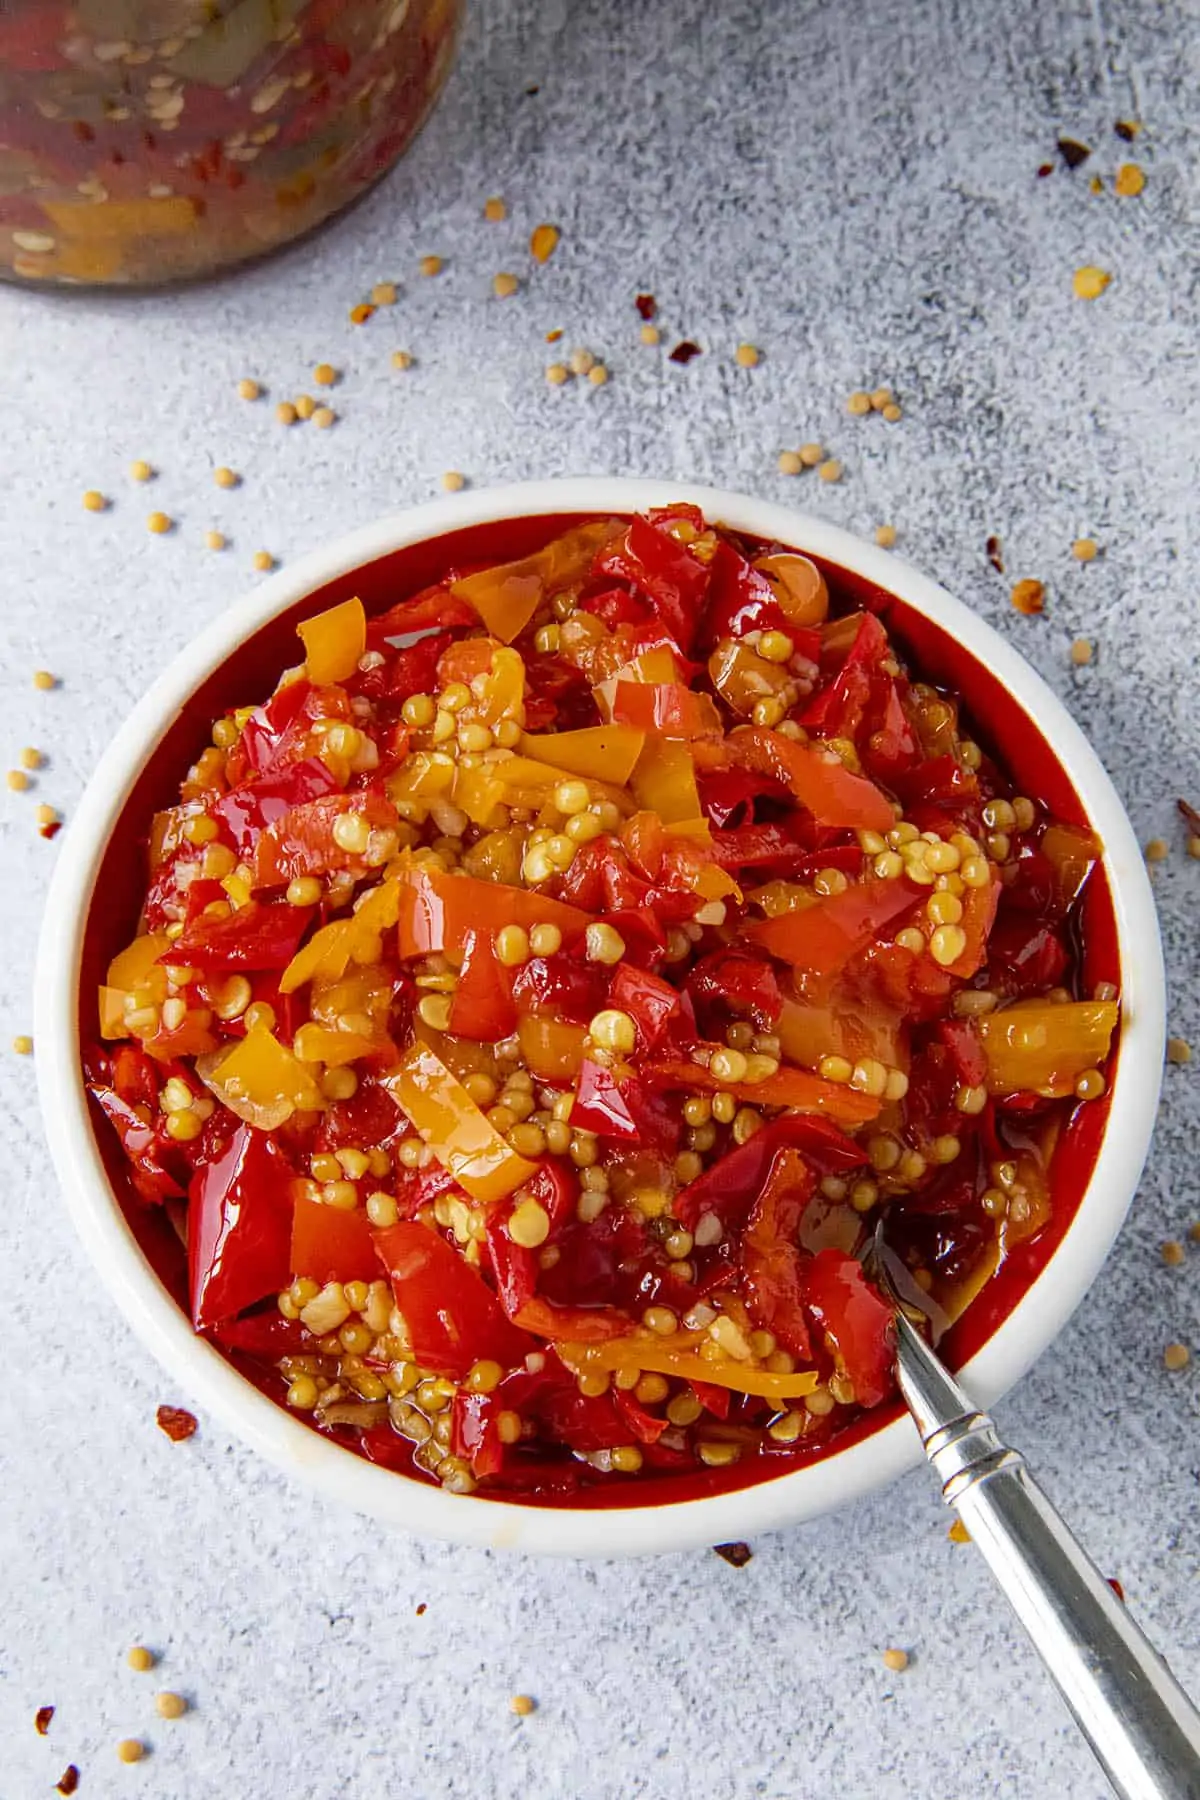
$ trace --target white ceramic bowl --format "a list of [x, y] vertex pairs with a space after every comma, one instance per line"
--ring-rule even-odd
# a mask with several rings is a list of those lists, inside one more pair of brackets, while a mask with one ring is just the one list
[[826, 523], [747, 496], [657, 480], [583, 479], [533, 482], [425, 504], [357, 531], [276, 574], [228, 609], [170, 664], [120, 729], [100, 763], [65, 836], [47, 905], [36, 976], [37, 1067], [51, 1151], [75, 1223], [102, 1278], [147, 1347], [202, 1409], [275, 1462], [351, 1507], [409, 1531], [473, 1545], [568, 1556], [621, 1556], [709, 1545], [800, 1522], [887, 1483], [918, 1460], [918, 1444], [908, 1418], [898, 1418], [851, 1446], [787, 1474], [728, 1493], [660, 1505], [581, 1510], [464, 1498], [372, 1465], [313, 1432], [260, 1392], [207, 1343], [194, 1337], [187, 1317], [158, 1281], [124, 1220], [99, 1153], [81, 1076], [78, 989], [84, 926], [105, 845], [137, 779], [166, 730], [201, 682], [262, 625], [326, 583], [390, 552], [484, 522], [549, 514], [630, 513], [684, 498], [731, 527], [817, 555], [884, 589], [955, 637], [998, 679], [1050, 743], [1101, 839], [1115, 919], [1123, 1002], [1120, 1048], [1103, 1146], [1077, 1211], [1045, 1268], [960, 1373], [975, 1399], [989, 1405], [1017, 1380], [1059, 1332], [1097, 1274], [1128, 1209], [1149, 1143], [1158, 1097], [1164, 1025], [1164, 986], [1156, 915], [1138, 845], [1111, 783], [1087, 740], [1042, 680], [985, 622], [905, 562]]

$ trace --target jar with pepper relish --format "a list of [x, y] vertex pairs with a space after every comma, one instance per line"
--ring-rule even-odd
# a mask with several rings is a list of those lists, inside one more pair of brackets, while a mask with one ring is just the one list
[[31, 283], [123, 285], [155, 284], [212, 274], [279, 247], [325, 220], [365, 191], [405, 151], [440, 91], [453, 57], [463, 0], [0, 0], [0, 275]]

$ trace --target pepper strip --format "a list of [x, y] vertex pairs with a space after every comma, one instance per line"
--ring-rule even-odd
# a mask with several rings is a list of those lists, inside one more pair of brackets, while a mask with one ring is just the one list
[[561, 1361], [577, 1375], [591, 1371], [611, 1371], [628, 1368], [706, 1383], [781, 1402], [813, 1392], [820, 1384], [820, 1376], [813, 1370], [781, 1374], [749, 1367], [731, 1359], [709, 1360], [696, 1353], [693, 1347], [711, 1340], [698, 1333], [680, 1333], [671, 1338], [656, 1337], [649, 1333], [644, 1337], [634, 1334], [600, 1343], [559, 1342], [556, 1346]]
[[416, 1043], [406, 1052], [395, 1069], [380, 1079], [435, 1156], [471, 1197], [485, 1203], [502, 1199], [535, 1175], [537, 1165], [518, 1156], [490, 1123], [455, 1076], [425, 1044]]

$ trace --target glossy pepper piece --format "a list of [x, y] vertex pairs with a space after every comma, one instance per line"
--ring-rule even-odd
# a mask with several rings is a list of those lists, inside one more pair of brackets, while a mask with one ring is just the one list
[[438, 1056], [418, 1041], [405, 1052], [394, 1070], [382, 1078], [385, 1085], [420, 1136], [455, 1180], [476, 1200], [490, 1202], [503, 1198], [531, 1177], [535, 1166], [514, 1152]]
[[198, 1169], [189, 1187], [188, 1230], [189, 1278], [192, 1320], [198, 1332], [208, 1330], [287, 1286], [291, 1278], [292, 1186], [294, 1171], [272, 1137], [241, 1123], [221, 1150]]
[[1117, 1002], [1079, 1001], [1065, 1004], [1024, 1002], [981, 1017], [976, 1023], [986, 1056], [988, 1085], [993, 1093], [1006, 1094], [1022, 1091], [1063, 1095], [1072, 1093], [1078, 1078], [1106, 1061], [1119, 1016]]
[[310, 1278], [323, 1285], [331, 1281], [371, 1280], [377, 1277], [376, 1237], [365, 1212], [359, 1208], [349, 1211], [301, 1196], [294, 1201], [290, 1243], [290, 1268], [293, 1276]]
[[491, 567], [455, 580], [450, 591], [454, 597], [471, 605], [491, 635], [511, 644], [527, 626], [542, 599], [572, 585], [587, 573], [598, 550], [612, 534], [612, 528], [604, 523], [582, 525], [556, 539], [540, 551], [512, 563]]
[[806, 976], [827, 977], [838, 976], [849, 962], [917, 906], [921, 893], [902, 877], [895, 879], [868, 879], [839, 893], [818, 899], [805, 908], [746, 925], [745, 932], [748, 939]]
[[183, 933], [160, 957], [161, 963], [187, 964], [206, 973], [282, 969], [291, 961], [313, 916], [313, 909], [282, 904], [266, 905], [253, 900], [220, 919], [200, 915], [187, 925]]
[[422, 1366], [461, 1380], [477, 1360], [495, 1360], [505, 1367], [522, 1362], [532, 1343], [508, 1322], [495, 1295], [480, 1276], [445, 1240], [421, 1223], [403, 1221], [375, 1233], [376, 1253], [391, 1283], [396, 1305], [406, 1321], [414, 1356]]
[[353, 675], [366, 647], [366, 619], [361, 599], [350, 598], [301, 623], [296, 630], [304, 645], [306, 672], [310, 681], [317, 684], [342, 683]]
[[858, 1404], [869, 1407], [879, 1404], [892, 1390], [894, 1383], [894, 1327], [892, 1310], [865, 1278], [860, 1262], [838, 1249], [823, 1249], [806, 1264], [804, 1274], [804, 1298], [808, 1310], [830, 1340], [852, 1384]]
[[481, 927], [517, 924], [528, 930], [539, 924], [556, 925], [567, 943], [580, 940], [589, 921], [587, 913], [537, 892], [498, 882], [484, 882], [465, 875], [452, 875], [408, 859], [399, 877], [398, 946], [401, 958], [436, 952], [463, 953], [469, 933]]

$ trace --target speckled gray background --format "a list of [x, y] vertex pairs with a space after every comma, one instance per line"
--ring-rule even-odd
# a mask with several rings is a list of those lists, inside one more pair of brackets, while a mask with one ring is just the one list
[[[153, 1427], [155, 1404], [182, 1399], [143, 1357], [77, 1248], [49, 1173], [29, 1065], [6, 1051], [30, 1017], [29, 968], [52, 849], [32, 829], [36, 797], [70, 807], [117, 720], [171, 653], [246, 584], [257, 547], [288, 557], [437, 488], [448, 467], [478, 484], [553, 471], [687, 475], [787, 498], [861, 531], [894, 521], [901, 549], [994, 620], [1062, 694], [1104, 754], [1142, 835], [1170, 838], [1172, 858], [1154, 872], [1172, 980], [1172, 1029], [1200, 1034], [1193, 935], [1200, 867], [1183, 856], [1174, 796], [1200, 793], [1194, 670], [1200, 591], [1195, 520], [1200, 39], [1195, 6], [1100, 0], [862, 0], [854, 6], [685, 0], [478, 0], [447, 98], [408, 161], [365, 205], [314, 244], [217, 288], [139, 301], [0, 294], [0, 634], [4, 767], [27, 742], [51, 754], [35, 795], [0, 795], [0, 1084], [5, 1150], [0, 1222], [0, 1797], [30, 1800], [77, 1761], [83, 1798], [140, 1794], [155, 1800], [734, 1797], [1094, 1800], [1103, 1786], [969, 1548], [953, 1546], [926, 1472], [840, 1517], [760, 1542], [741, 1572], [704, 1553], [633, 1565], [555, 1566], [420, 1545], [326, 1508], [257, 1463], [213, 1423], [176, 1448]], [[1197, 1371], [1168, 1377], [1159, 1355], [1168, 1338], [1197, 1344], [1197, 1245], [1182, 1269], [1163, 1268], [1157, 1246], [1196, 1218], [1197, 1075], [1169, 1069], [1155, 1154], [1116, 1254], [1076, 1319], [1001, 1413], [1180, 1672], [1199, 1688]], [[243, 373], [295, 394], [323, 357], [346, 369], [335, 431], [285, 430], [233, 394]], [[607, 388], [545, 386], [543, 332], [557, 326], [609, 362]], [[777, 451], [818, 436], [846, 463], [840, 487], [778, 477]], [[844, 415], [848, 389], [890, 381], [906, 407], [899, 426]], [[354, 331], [346, 310], [383, 276], [402, 283], [399, 306]], [[1096, 147], [1083, 170], [1035, 178], [1062, 130]], [[1046, 581], [1046, 615], [1023, 620], [1008, 607], [1010, 578]], [[532, 273], [524, 244], [542, 218], [564, 229], [554, 261]], [[181, 1687], [197, 1709], [177, 1726], [153, 1721], [154, 1686]], [[638, 343], [636, 290], [659, 296], [665, 349]], [[1094, 261], [1115, 277], [1093, 306], [1072, 298], [1073, 268]], [[161, 1677], [131, 1675], [121, 1655], [138, 1637], [164, 1650]], [[1141, 199], [1114, 198], [1111, 173], [1131, 153], [1149, 174]], [[117, 1767], [114, 1740], [145, 1729], [154, 1755], [138, 1770]], [[517, 299], [493, 301], [489, 277], [502, 267], [533, 276]], [[686, 370], [664, 359], [676, 333], [705, 347]], [[1098, 645], [1094, 666], [1072, 670], [1067, 646], [1080, 633]], [[513, 1691], [537, 1695], [539, 1712], [519, 1723], [506, 1710]], [[152, 491], [127, 480], [134, 456], [162, 470]], [[152, 505], [180, 521], [165, 540], [143, 528]], [[1132, 153], [1112, 133], [1119, 117], [1146, 121]], [[902, 1677], [880, 1666], [888, 1642], [913, 1652]], [[1068, 551], [1083, 532], [1104, 548], [1086, 569]], [[508, 224], [481, 222], [486, 194], [508, 198]], [[752, 373], [731, 363], [743, 337], [765, 351]], [[218, 523], [233, 540], [224, 556], [203, 549], [203, 530]], [[101, 517], [79, 508], [91, 485], [117, 500]], [[1008, 578], [987, 567], [987, 534], [1003, 539]], [[32, 1732], [35, 1707], [58, 1705], [48, 1742]], [[221, 462], [246, 477], [229, 495], [210, 483]], [[63, 676], [53, 695], [30, 688], [38, 664]], [[448, 259], [436, 282], [415, 273], [426, 252]], [[407, 376], [388, 368], [395, 346], [419, 359]]]

